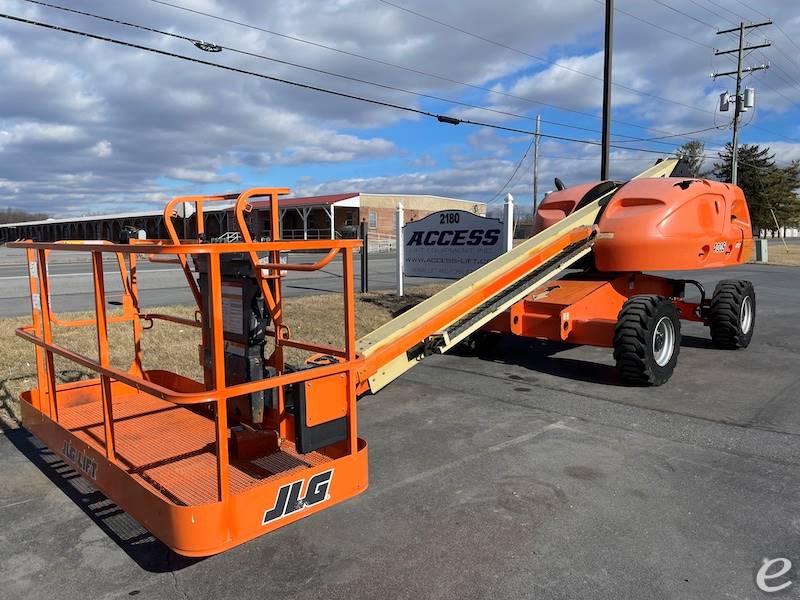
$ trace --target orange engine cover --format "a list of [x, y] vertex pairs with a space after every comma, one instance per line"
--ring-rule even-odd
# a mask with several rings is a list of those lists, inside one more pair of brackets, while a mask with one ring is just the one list
[[546, 196], [537, 209], [533, 226], [533, 234], [536, 234], [561, 220], [573, 212], [579, 202], [587, 192], [597, 185], [597, 182], [591, 182], [577, 185], [566, 188], [562, 190], [552, 192]]
[[580, 184], [563, 189], [548, 194], [537, 209], [533, 225], [533, 235], [534, 235], [553, 225], [580, 208], [595, 200], [612, 189], [618, 184], [611, 181], [601, 181]]
[[742, 190], [734, 185], [707, 180], [679, 178], [652, 178], [633, 180], [627, 183], [613, 196], [599, 219], [597, 236], [594, 248], [595, 263], [598, 270], [608, 272], [699, 269], [729, 266], [746, 262], [752, 251], [752, 230], [748, 208]]

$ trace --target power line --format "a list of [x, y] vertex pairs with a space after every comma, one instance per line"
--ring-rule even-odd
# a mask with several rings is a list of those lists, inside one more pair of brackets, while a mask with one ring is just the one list
[[791, 64], [795, 67], [800, 71], [800, 63], [795, 62], [795, 60], [788, 55], [781, 47], [776, 44], [773, 44], [774, 48], [780, 52], [789, 62]]
[[[549, 107], [559, 111], [576, 114], [594, 119], [601, 119], [596, 114], [564, 107], [543, 101], [525, 97], [484, 86], [464, 82], [437, 74], [352, 52], [311, 40], [279, 32], [219, 15], [187, 7], [164, 0], [148, 0], [148, 1], [175, 9], [269, 34], [296, 42], [306, 44], [333, 52], [371, 62], [451, 83], [497, 95], [522, 101], [536, 105]], [[631, 122], [613, 119], [613, 123], [637, 128], [663, 134], [665, 131]], [[688, 40], [694, 41], [689, 38], [663, 28], [625, 12], [619, 11], [648, 24]], [[557, 122], [543, 120], [543, 122], [558, 125]]]
[[734, 0], [738, 3], [744, 7], [747, 8], [760, 15], [760, 16], [768, 20], [772, 19], [769, 16], [755, 8], [750, 4], [748, 4], [741, 0]]
[[[786, 85], [790, 87], [794, 86], [800, 89], [800, 85], [795, 81], [792, 78], [780, 65], [770, 61], [763, 51], [759, 50], [758, 53], [765, 62], [769, 64], [771, 68], [774, 68], [773, 73], [776, 78]], [[785, 99], [792, 106], [798, 102], [789, 97], [776, 87], [773, 87], [769, 82], [764, 79], [760, 79], [762, 85], [763, 85], [769, 90]], [[785, 74], [789, 79], [787, 80], [781, 73]]]
[[510, 177], [508, 179], [498, 192], [493, 196], [489, 202], [490, 203], [494, 202], [509, 186], [516, 176], [519, 170], [527, 157], [535, 142], [535, 136], [528, 145], [524, 153], [518, 162]]
[[[554, 155], [540, 155], [540, 158], [545, 159], [572, 161], [598, 161], [600, 157], [574, 157]], [[648, 156], [642, 157], [614, 157], [614, 162], [633, 161], [641, 161], [645, 160], [652, 161], [652, 157]]]
[[[752, 18], [745, 17], [744, 15], [735, 11], [729, 7], [718, 4], [715, 0], [705, 0], [708, 2], [715, 5], [724, 10], [728, 10], [729, 11], [742, 21], [752, 23]], [[739, 0], [734, 0], [739, 4], [744, 7], [756, 13], [767, 20], [773, 20], [769, 16], [744, 2]]]
[[[787, 39], [790, 43], [800, 50], [800, 46], [781, 28], [779, 24], [773, 22], [770, 16], [742, 0], [734, 0], [739, 4], [745, 8], [751, 10], [772, 23]], [[762, 83], [770, 90], [784, 98], [794, 106], [797, 102], [788, 97], [779, 90], [770, 86], [767, 82], [762, 80]], [[754, 128], [765, 132], [794, 142], [798, 142], [798, 140], [771, 131], [762, 127], [753, 125]], [[781, 48], [776, 46], [777, 50], [783, 54], [793, 65], [798, 66]], [[724, 7], [713, 0], [707, 0], [708, 2], [725, 10], [731, 9]], [[739, 17], [744, 21], [751, 21], [742, 15], [731, 10], [731, 13]], [[783, 71], [783, 69], [773, 61], [773, 66], [777, 67], [779, 71]], [[795, 84], [794, 79], [790, 78], [791, 82], [783, 81], [789, 85]], [[696, 5], [698, 3], [694, 0], [688, 0]], [[761, 54], [764, 59], [768, 61], [762, 52]], [[781, 79], [776, 73], [779, 79]]]
[[[299, 37], [286, 34], [219, 15], [187, 7], [164, 0], [148, 0], [148, 1], [175, 9], [269, 34], [295, 41], [374, 63], [414, 73], [481, 91], [522, 101], [535, 105], [546, 106], [561, 111], [588, 117], [594, 119], [600, 119], [598, 115], [591, 113], [568, 108], [538, 100], [487, 87], [460, 81], [444, 76], [370, 57]], [[714, 48], [698, 42], [680, 34], [666, 29], [621, 9], [615, 9], [619, 12], [671, 34], [710, 49]], [[637, 128], [663, 134], [668, 132], [656, 128], [617, 119], [612, 119], [613, 123]], [[755, 126], [753, 127], [794, 142], [795, 140]], [[543, 119], [545, 123], [570, 127], [576, 129], [577, 127]], [[594, 0], [600, 4], [604, 4], [602, 0]], [[630, 137], [621, 134], [617, 134], [618, 137]], [[716, 115], [712, 112], [704, 111], [709, 114]]]
[[[601, 77], [564, 65], [556, 61], [552, 61], [475, 33], [461, 28], [400, 5], [394, 3], [389, 0], [376, 0], [379, 2], [448, 28], [499, 47], [507, 49], [545, 63], [595, 80], [602, 81]], [[679, 101], [663, 97], [618, 83], [611, 82], [613, 86], [641, 95], [673, 104], [699, 112], [710, 114], [715, 113]], [[658, 0], [652, 0], [670, 8], [670, 6], [662, 3]], [[707, 23], [710, 28], [716, 28]]]
[[[305, 83], [290, 80], [215, 62], [188, 56], [131, 42], [16, 16], [0, 13], [1, 18], [25, 24], [97, 40], [199, 64], [292, 86], [318, 92], [433, 118], [442, 123], [457, 125], [464, 124], [490, 128], [508, 132], [530, 135], [535, 135], [533, 131], [491, 123], [453, 117], [406, 106], [365, 97]], [[549, 134], [538, 134], [542, 137], [556, 140], [598, 146], [602, 145], [599, 141], [579, 139]], [[663, 155], [662, 151], [642, 148], [630, 148], [611, 144], [612, 148]]]
[[[696, 0], [688, 0], [688, 1], [715, 16], [732, 24], [736, 25], [736, 22], [727, 17], [705, 7]], [[789, 82], [776, 74], [784, 83], [790, 86], [794, 85], [800, 88], [800, 85], [795, 82], [789, 74], [778, 64], [772, 61], [772, 66], [780, 71], [789, 78]], [[746, 21], [744, 17], [717, 3], [712, 0], [705, 0], [718, 7], [728, 11]], [[773, 89], [774, 92], [793, 103], [795, 102], [778, 90]], [[668, 6], [670, 9], [693, 18], [689, 15], [673, 7]], [[694, 20], [713, 28], [710, 24], [695, 18]], [[794, 62], [779, 47], [778, 50], [792, 62]], [[659, 0], [652, 0], [663, 6], [667, 6]], [[759, 52], [764, 59], [768, 61], [763, 52]]]
[[[641, 138], [637, 141], [645, 142], [644, 141], [650, 142], [654, 142], [660, 140], [671, 138], [682, 137], [689, 135], [710, 131], [715, 130], [721, 130], [726, 129], [730, 126], [726, 125], [719, 125], [686, 132], [679, 134], [666, 135], [657, 137], [649, 138]], [[626, 143], [628, 142], [622, 141], [617, 142], [620, 143]]]
[[791, 44], [795, 46], [799, 51], [800, 49], [800, 45], [797, 44], [792, 37], [791, 37], [776, 23], [775, 22], [775, 27], [777, 28], [779, 32], [783, 34]]
[[[734, 25], [736, 25], [736, 22], [727, 17], [724, 16], [712, 10], [701, 4], [696, 0], [687, 0], [710, 14], [714, 15], [716, 17]], [[730, 10], [723, 7], [722, 6], [723, 10], [727, 10], [732, 13]]]
[[712, 29], [716, 29], [716, 27], [707, 22], [695, 17], [660, 0], [651, 0], [654, 2], [668, 9], [684, 16], [690, 19], [708, 27]]
[[[515, 168], [510, 176], [499, 190], [488, 202], [490, 204], [496, 201], [511, 185], [525, 161], [533, 145], [534, 141], [533, 139], [517, 163]], [[599, 157], [595, 158], [589, 157], [570, 157], [549, 155], [539, 157], [545, 159], [554, 159], [566, 161], [598, 161]], [[652, 160], [651, 158], [645, 157], [631, 158], [633, 157], [624, 157], [622, 158], [615, 158], [615, 162], [624, 161], [630, 162], [637, 161]], [[762, 169], [769, 169], [765, 167], [752, 163], [739, 161], [739, 164], [754, 168], [757, 172]], [[717, 160], [721, 158], [719, 155], [715, 156], [703, 154], [697, 157], [707, 160]]]
[[761, 56], [770, 63], [770, 67], [778, 71], [773, 73], [784, 83], [789, 86], [793, 86], [800, 90], [800, 84], [795, 80], [791, 74], [790, 74], [778, 64], [773, 61], [769, 61], [765, 54], [762, 51]]
[[11, 15], [0, 13], [1, 18], [39, 27], [94, 39], [174, 58], [273, 81], [301, 88], [351, 99], [435, 118], [445, 121], [450, 118], [430, 112], [413, 108], [320, 87], [309, 84], [293, 81], [235, 67], [184, 55], [131, 42], [42, 22]]
[[[789, 86], [796, 85], [789, 74], [778, 65], [773, 62], [771, 65], [769, 60], [761, 49], [764, 45], [771, 46], [774, 44], [765, 41], [765, 44], [753, 46], [753, 48], [767, 63], [761, 67], [748, 68], [745, 77], [750, 75], [754, 71], [766, 69], [772, 66], [784, 73], [790, 78], [789, 82], [773, 70], [776, 77]], [[785, 99], [793, 106], [797, 104], [797, 102], [788, 97], [780, 90], [770, 85], [767, 81], [762, 79], [761, 83], [769, 90]], [[760, 126], [752, 125], [748, 122], [751, 127], [780, 138], [796, 143], [800, 141]], [[763, 23], [753, 23], [752, 21], [742, 27], [747, 31], [754, 28], [767, 25], [774, 25], [779, 28], [768, 16], [767, 21]], [[729, 30], [718, 31], [717, 34], [734, 33], [740, 29], [737, 27]], [[765, 14], [753, 8], [752, 10], [761, 15]], [[738, 2], [744, 6], [748, 6], [742, 2]], [[750, 48], [744, 48], [745, 51]], [[742, 25], [745, 21], [743, 18]]]
[[[785, 94], [779, 89], [773, 86], [765, 80], [761, 79], [761, 84], [770, 91], [782, 97], [791, 105], [797, 104], [797, 101], [789, 97]], [[792, 140], [792, 138], [788, 138], [764, 129], [756, 127], [757, 128], [777, 136], [785, 138], [794, 142], [797, 140]]]
[[[214, 51], [225, 50], [240, 54], [347, 80], [456, 105], [532, 121], [533, 117], [477, 105], [465, 102], [414, 91], [394, 86], [371, 81], [272, 57], [224, 45], [203, 42], [196, 38], [135, 23], [62, 6], [38, 0], [22, 0], [29, 3], [137, 29], [191, 42], [202, 49]], [[562, 127], [591, 132], [599, 134], [599, 130], [550, 120], [542, 120], [546, 123]], [[652, 141], [656, 143], [664, 143], [656, 141], [662, 137], [641, 138], [617, 133], [617, 137], [627, 138], [626, 143], [641, 141]], [[663, 136], [663, 138], [682, 137], [683, 133]], [[688, 132], [684, 135], [692, 134], [697, 132]], [[715, 128], [708, 128], [700, 131], [705, 131]]]
[[[22, 0], [26, 2], [58, 10], [89, 17], [125, 26], [191, 42], [196, 45], [201, 43], [211, 47], [243, 55], [314, 72], [355, 82], [443, 102], [511, 117], [528, 120], [534, 120], [533, 117], [477, 105], [465, 102], [414, 91], [395, 86], [371, 81], [293, 62], [220, 44], [210, 44], [191, 37], [147, 26], [74, 9], [37, 0]], [[551, 124], [567, 127], [573, 127], [569, 124], [555, 122]]]
[[[662, 31], [690, 42], [696, 45], [713, 50], [713, 46], [700, 42], [690, 37], [666, 28], [650, 21], [619, 8], [615, 4], [614, 11], [627, 16]], [[598, 4], [603, 5], [605, 4], [604, 0], [595, 0]]]
[[[3, 14], [0, 17], [42, 27], [92, 38], [197, 63], [290, 85], [329, 94], [435, 118], [441, 122], [456, 124], [461, 123], [487, 127], [510, 132], [534, 135], [532, 131], [440, 115], [431, 112], [377, 100], [297, 82], [182, 55], [115, 39]], [[194, 38], [104, 17], [90, 13], [81, 13], [94, 17], [173, 36], [196, 44], [200, 41]], [[660, 143], [659, 139], [676, 138], [722, 127], [712, 127], [678, 134], [669, 134], [654, 138], [632, 138], [626, 141], [620, 140], [616, 144], [640, 141]], [[541, 133], [541, 137], [563, 141], [595, 145], [600, 145], [600, 142]], [[543, 119], [544, 122], [556, 125], [596, 132], [590, 129]], [[73, 12], [82, 12], [34, 0], [27, 0], [36, 3]], [[627, 150], [638, 150], [630, 147], [611, 144], [612, 148]], [[637, 149], [640, 151], [655, 154], [664, 154], [660, 151], [649, 149]], [[159, 0], [150, 0], [154, 2], [163, 3]], [[620, 137], [632, 137], [619, 134]], [[643, 126], [637, 125], [639, 127], [650, 129]], [[274, 59], [278, 62], [287, 62]], [[440, 99], [446, 102], [450, 100]]]
[[[760, 23], [752, 23], [747, 26], [743, 20], [735, 29], [717, 31], [717, 36], [738, 30], [738, 44], [736, 48], [725, 50], [715, 50], [714, 55], [737, 53], [737, 69], [731, 72], [721, 73], [716, 72], [712, 76], [714, 80], [721, 76], [735, 75], [735, 92], [733, 96], [734, 102], [732, 130], [732, 143], [731, 176], [730, 183], [737, 185], [737, 169], [741, 115], [745, 111], [755, 106], [752, 100], [748, 101], [746, 90], [742, 90], [743, 72], [751, 73], [769, 68], [768, 64], [743, 68], [743, 61], [747, 52], [770, 46], [768, 42], [758, 45], [746, 45], [745, 40], [748, 30], [771, 25], [771, 20]], [[728, 93], [726, 91], [723, 100], [727, 104]], [[721, 102], [720, 109], [725, 110], [727, 106], [723, 107]]]

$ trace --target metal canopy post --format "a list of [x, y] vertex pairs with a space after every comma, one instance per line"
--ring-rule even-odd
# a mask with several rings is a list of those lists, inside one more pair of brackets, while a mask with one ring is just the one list
[[302, 220], [303, 226], [303, 240], [308, 240], [308, 218], [312, 209], [310, 208], [295, 208]]

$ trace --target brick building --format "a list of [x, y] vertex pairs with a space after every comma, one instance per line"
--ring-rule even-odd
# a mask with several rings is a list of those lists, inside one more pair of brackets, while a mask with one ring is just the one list
[[[371, 233], [388, 236], [394, 235], [395, 210], [398, 203], [403, 203], [406, 221], [419, 219], [432, 212], [443, 210], [463, 210], [485, 216], [486, 203], [429, 195], [347, 193], [342, 194], [297, 198], [281, 198], [279, 204], [283, 239], [333, 239], [339, 237], [352, 237], [361, 221], [366, 221]], [[33, 239], [37, 241], [51, 241], [69, 239], [101, 239], [120, 241], [126, 228], [143, 229], [148, 239], [167, 237], [161, 210], [122, 214], [44, 220], [0, 225], [0, 243], [21, 239]], [[207, 235], [216, 236], [236, 229], [230, 205], [208, 205], [204, 210], [204, 224]], [[253, 210], [248, 216], [248, 225], [255, 240], [270, 238], [269, 223], [269, 200], [252, 200]], [[177, 231], [189, 237], [195, 235], [193, 223], [184, 231], [180, 219], [176, 218]]]
[[[356, 229], [361, 221], [365, 221], [371, 233], [392, 236], [395, 231], [395, 212], [398, 204], [403, 203], [405, 222], [419, 219], [433, 212], [444, 210], [463, 210], [483, 216], [486, 211], [486, 203], [429, 195], [350, 193], [300, 198], [282, 198], [279, 202], [283, 239], [324, 239], [343, 236]], [[251, 228], [257, 236], [269, 237], [269, 201], [252, 201], [255, 216]]]

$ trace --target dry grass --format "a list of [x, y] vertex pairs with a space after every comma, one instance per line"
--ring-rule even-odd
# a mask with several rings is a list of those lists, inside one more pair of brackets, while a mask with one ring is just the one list
[[773, 241], [769, 244], [768, 257], [768, 263], [771, 264], [793, 266], [800, 266], [800, 244], [794, 243], [790, 243], [785, 246], [779, 241]]
[[[17, 427], [19, 420], [19, 393], [37, 385], [34, 349], [32, 345], [14, 335], [15, 328], [30, 324], [29, 317], [0, 319], [0, 427]], [[144, 331], [143, 342], [144, 367], [171, 370], [196, 379], [202, 379], [202, 371], [198, 363], [199, 329], [163, 321], [155, 321], [154, 328]], [[285, 323], [290, 326], [293, 337], [342, 347], [344, 314], [341, 295], [333, 294], [285, 299]], [[356, 296], [356, 337], [360, 338], [391, 319], [394, 314], [409, 305], [414, 305], [441, 289], [444, 285], [430, 285], [410, 289], [404, 299], [386, 293], [372, 293]], [[55, 342], [93, 358], [97, 356], [96, 328], [92, 327], [54, 327]], [[129, 323], [110, 324], [109, 333], [112, 365], [127, 369], [133, 358], [131, 328]], [[56, 369], [60, 382], [73, 381], [96, 376], [92, 372], [57, 356]], [[147, 310], [191, 318], [194, 312], [193, 307], [171, 306]], [[289, 362], [300, 363], [307, 354], [291, 349], [285, 358]], [[92, 313], [73, 313], [61, 315], [62, 319], [92, 318]]]

